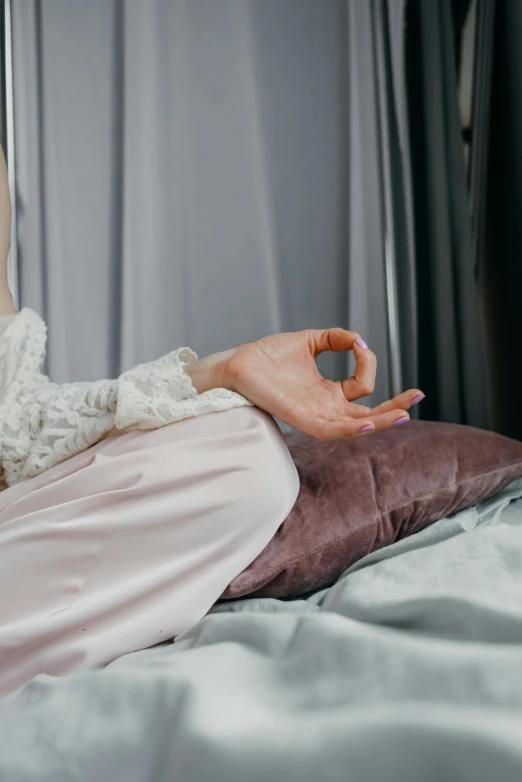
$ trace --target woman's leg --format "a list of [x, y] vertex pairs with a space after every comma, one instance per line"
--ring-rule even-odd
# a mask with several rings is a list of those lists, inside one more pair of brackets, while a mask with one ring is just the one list
[[292, 509], [299, 491], [299, 476], [274, 418], [256, 407], [241, 407], [184, 420], [157, 430], [115, 435], [43, 474], [0, 493], [0, 695], [8, 693], [39, 673], [62, 675], [78, 667], [103, 665], [122, 655], [171, 638], [193, 626], [217, 600], [231, 580], [259, 554]]

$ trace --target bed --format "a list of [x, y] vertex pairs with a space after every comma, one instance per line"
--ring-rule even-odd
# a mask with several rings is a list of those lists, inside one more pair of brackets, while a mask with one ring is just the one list
[[117, 782], [261, 782], [266, 780], [386, 782], [448, 782], [455, 780], [518, 782], [522, 779], [522, 478], [486, 501], [436, 523], [420, 532], [366, 557], [343, 573], [333, 586], [297, 600], [248, 599], [216, 604], [207, 616], [178, 640], [122, 657], [102, 670], [83, 671], [60, 680], [41, 675], [0, 702], [0, 778], [1, 782], [68, 781]]

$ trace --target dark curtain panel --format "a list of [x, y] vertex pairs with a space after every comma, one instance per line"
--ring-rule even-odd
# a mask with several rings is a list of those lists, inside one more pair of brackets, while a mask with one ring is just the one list
[[469, 10], [471, 4], [471, 0], [451, 0], [451, 9], [453, 24], [453, 30], [455, 57], [457, 72], [459, 74], [461, 63], [461, 47], [463, 30]]
[[519, 368], [522, 340], [522, 138], [521, 130], [522, 112], [522, 3], [518, 0], [505, 0], [496, 4], [496, 13], [489, 158], [489, 169], [486, 211], [486, 248], [483, 263], [482, 285], [485, 303], [485, 315], [488, 326], [488, 356], [495, 429], [501, 433], [522, 440], [522, 410], [520, 404]]
[[483, 338], [477, 284], [475, 279], [472, 246], [472, 232], [458, 101], [455, 31], [450, 0], [419, 2], [408, 3], [406, 23], [406, 49], [408, 106], [412, 163], [418, 313], [419, 385], [427, 395], [419, 414], [426, 419], [461, 423], [487, 428], [488, 422]]

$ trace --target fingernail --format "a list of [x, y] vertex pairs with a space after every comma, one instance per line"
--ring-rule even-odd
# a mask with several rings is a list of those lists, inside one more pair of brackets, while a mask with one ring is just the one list
[[373, 429], [375, 428], [371, 425], [365, 425], [359, 430], [362, 432], [367, 432], [375, 430]]
[[394, 422], [394, 426], [408, 422], [411, 419], [408, 417], [401, 417]]
[[422, 401], [425, 397], [425, 394], [422, 393], [418, 395], [411, 401], [410, 406], [416, 405], [417, 404]]
[[360, 337], [354, 341], [360, 347], [366, 349], [368, 348], [368, 346], [364, 340]]

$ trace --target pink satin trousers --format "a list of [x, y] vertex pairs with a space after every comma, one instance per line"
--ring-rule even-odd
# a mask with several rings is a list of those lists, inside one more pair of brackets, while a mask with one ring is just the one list
[[256, 407], [242, 407], [186, 419], [156, 430], [116, 434], [38, 476], [0, 492], [0, 696], [14, 690], [38, 674], [62, 675], [81, 667], [102, 666], [120, 656], [172, 638], [192, 627], [212, 606], [230, 582], [261, 552], [294, 506], [299, 490], [299, 477], [278, 426], [270, 415]]

